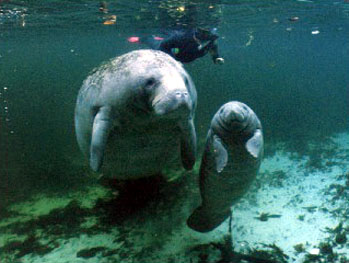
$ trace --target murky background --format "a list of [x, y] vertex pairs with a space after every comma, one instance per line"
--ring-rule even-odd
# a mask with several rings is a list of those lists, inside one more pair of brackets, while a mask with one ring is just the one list
[[[0, 206], [6, 205], [18, 198], [22, 199], [37, 191], [63, 191], [80, 185], [86, 181], [86, 166], [76, 142], [73, 125], [74, 106], [78, 90], [91, 70], [105, 60], [147, 46], [127, 42], [128, 37], [163, 33], [176, 27], [190, 28], [194, 26], [217, 27], [220, 36], [219, 43], [220, 55], [226, 60], [224, 65], [214, 65], [208, 55], [185, 66], [195, 82], [198, 93], [198, 107], [196, 117], [196, 124], [201, 148], [211, 117], [222, 104], [231, 100], [238, 100], [248, 104], [257, 114], [263, 123], [267, 148], [279, 141], [287, 142], [291, 150], [301, 151], [304, 144], [311, 138], [323, 139], [336, 132], [348, 131], [349, 95], [349, 2], [324, 0], [280, 1], [143, 1], [128, 0], [108, 1], [108, 14], [100, 13], [98, 1], [3, 1], [0, 6]], [[104, 25], [111, 15], [117, 15], [116, 24]]]

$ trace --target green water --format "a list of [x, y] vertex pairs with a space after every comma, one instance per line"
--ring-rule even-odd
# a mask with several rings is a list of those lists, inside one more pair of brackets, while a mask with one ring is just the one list
[[[61, 190], [81, 184], [85, 179], [86, 166], [76, 143], [73, 125], [73, 118], [76, 96], [82, 82], [93, 68], [108, 59], [145, 46], [128, 43], [126, 39], [131, 36], [157, 34], [176, 26], [196, 26], [217, 27], [220, 35], [219, 49], [226, 62], [223, 66], [214, 65], [208, 55], [185, 66], [195, 82], [198, 93], [198, 107], [196, 117], [196, 125], [200, 141], [204, 140], [210, 119], [222, 104], [231, 100], [238, 100], [248, 104], [262, 120], [267, 146], [279, 141], [302, 143], [313, 137], [321, 138], [332, 134], [348, 130], [349, 76], [348, 72], [349, 58], [349, 3], [345, 1], [191, 1], [109, 1], [107, 15], [98, 11], [99, 1], [53, 1], [0, 1], [0, 181], [1, 203], [6, 204], [14, 197], [25, 197], [33, 191], [42, 191], [49, 189]], [[116, 25], [103, 25], [108, 15], [117, 15]], [[294, 23], [288, 19], [295, 16], [300, 18]], [[184, 12], [176, 9], [181, 6], [187, 7]]]

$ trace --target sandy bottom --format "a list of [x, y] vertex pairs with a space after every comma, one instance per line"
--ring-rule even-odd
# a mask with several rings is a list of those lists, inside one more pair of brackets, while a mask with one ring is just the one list
[[[194, 232], [186, 226], [186, 220], [200, 200], [197, 182], [198, 166], [190, 173], [176, 173], [179, 179], [166, 182], [160, 178], [146, 179], [128, 184], [97, 182], [82, 189], [62, 196], [52, 195], [38, 195], [27, 201], [14, 204], [5, 211], [0, 222], [0, 263], [30, 263], [51, 262], [59, 263], [100, 262], [177, 262], [182, 263], [241, 262], [349, 262], [349, 134], [341, 133], [320, 142], [309, 142], [302, 154], [285, 152], [286, 147], [281, 143], [264, 159], [257, 179], [246, 196], [233, 207], [232, 246], [224, 242], [229, 236], [229, 219], [213, 231], [205, 234]], [[232, 249], [237, 252], [252, 256], [249, 260], [233, 259]]]

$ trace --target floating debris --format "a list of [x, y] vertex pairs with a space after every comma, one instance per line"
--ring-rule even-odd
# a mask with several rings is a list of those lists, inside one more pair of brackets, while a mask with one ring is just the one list
[[313, 1], [307, 0], [297, 0], [297, 2], [311, 3], [313, 3]]
[[140, 38], [136, 36], [131, 36], [133, 37], [129, 37], [128, 40], [127, 38], [128, 42], [135, 43], [139, 42]]
[[117, 17], [116, 15], [112, 15], [107, 19], [109, 20], [104, 21], [104, 23], [102, 24], [107, 25], [114, 25], [116, 22]]
[[293, 16], [289, 18], [289, 21], [294, 22], [295, 22], [299, 21], [299, 17], [297, 16]]
[[251, 45], [251, 44], [254, 39], [254, 35], [252, 34], [255, 33], [251, 30], [249, 30], [248, 35], [249, 38], [246, 44], [245, 45], [246, 47]]
[[309, 252], [310, 255], [319, 255], [320, 253], [320, 249], [318, 248], [312, 248]]
[[268, 221], [269, 218], [280, 218], [281, 216], [282, 215], [277, 214], [261, 213], [258, 217], [254, 217], [254, 218], [259, 220], [263, 222]]
[[180, 12], [184, 12], [185, 10], [185, 6], [180, 6], [175, 9]]
[[319, 208], [316, 206], [305, 206], [307, 207], [303, 207], [301, 208], [307, 210], [307, 212], [313, 213], [314, 212]]

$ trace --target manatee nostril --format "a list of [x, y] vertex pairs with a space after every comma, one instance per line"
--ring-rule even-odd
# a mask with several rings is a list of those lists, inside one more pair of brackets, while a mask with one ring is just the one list
[[188, 96], [188, 92], [184, 91], [186, 92], [179, 91], [176, 91], [175, 93], [176, 97], [187, 97]]
[[244, 115], [242, 113], [236, 112], [231, 112], [230, 115], [230, 120], [235, 121], [242, 122], [244, 119]]

